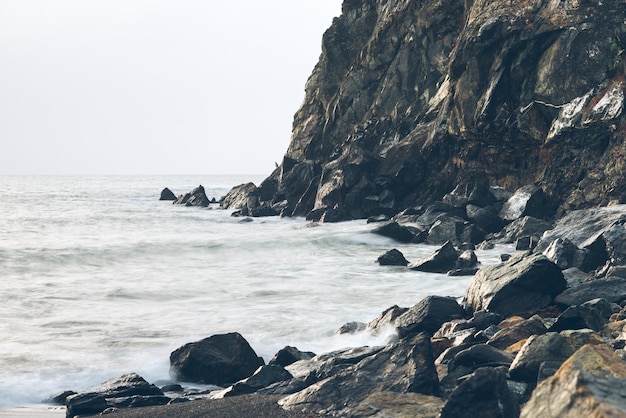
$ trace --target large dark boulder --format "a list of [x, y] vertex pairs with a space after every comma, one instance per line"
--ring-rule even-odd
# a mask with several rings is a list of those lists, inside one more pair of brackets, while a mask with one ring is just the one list
[[515, 418], [519, 416], [520, 410], [519, 405], [508, 387], [505, 373], [497, 369], [488, 367], [478, 369], [459, 385], [450, 395], [441, 412], [440, 418], [464, 418], [487, 417]]
[[207, 207], [212, 202], [206, 195], [204, 187], [201, 185], [194, 189], [190, 192], [182, 195], [173, 202], [173, 204], [177, 204], [189, 206]]
[[397, 328], [400, 335], [402, 337], [423, 332], [434, 334], [440, 327], [444, 323], [456, 319], [463, 318], [465, 312], [453, 297], [430, 296], [421, 300], [415, 305], [394, 320], [393, 323]]
[[580, 305], [590, 300], [594, 299], [603, 298], [610, 302], [620, 302], [626, 299], [626, 278], [616, 277], [612, 277], [605, 279], [600, 279], [588, 281], [574, 287], [566, 289], [554, 299], [559, 304], [570, 306], [573, 305]]
[[399, 250], [395, 249], [391, 249], [378, 257], [377, 262], [382, 266], [407, 266], [409, 263], [404, 256]]
[[286, 409], [305, 413], [348, 416], [361, 402], [374, 393], [389, 391], [396, 393], [418, 393], [430, 395], [438, 395], [438, 380], [428, 336], [420, 334], [388, 346], [379, 352], [362, 360], [358, 363], [343, 370], [337, 374], [302, 391], [282, 399], [279, 403]]
[[241, 209], [247, 207], [254, 207], [258, 205], [258, 197], [260, 193], [259, 189], [252, 182], [233, 187], [220, 201], [220, 206], [225, 209]]
[[506, 316], [542, 308], [551, 304], [556, 296], [565, 290], [566, 282], [560, 268], [540, 254], [522, 254], [511, 258], [505, 263], [483, 267], [473, 277], [466, 292], [465, 301], [468, 307], [474, 310], [489, 310]]
[[414, 226], [401, 224], [396, 221], [389, 221], [372, 229], [372, 233], [391, 238], [399, 242], [407, 243], [424, 241], [424, 237], [425, 235], [422, 230]]
[[451, 242], [448, 241], [438, 249], [430, 255], [415, 262], [410, 264], [408, 267], [412, 270], [436, 273], [444, 273], [456, 269], [459, 257], [459, 253]]
[[263, 359], [257, 356], [246, 340], [239, 333], [216, 334], [203, 340], [186, 344], [171, 353], [170, 358], [171, 370], [176, 377], [183, 381], [211, 384], [222, 386], [234, 383], [250, 376], [264, 363]]
[[170, 189], [166, 187], [162, 191], [160, 195], [160, 199], [158, 200], [165, 201], [176, 201], [177, 197]]
[[66, 397], [66, 416], [69, 418], [79, 415], [91, 415], [98, 414], [110, 407], [135, 407], [153, 405], [163, 405], [168, 403], [170, 399], [164, 396], [163, 392], [157, 387], [147, 382], [140, 376], [134, 373], [130, 373], [113, 378], [105, 382], [101, 385], [73, 395]]
[[305, 352], [301, 351], [295, 347], [287, 346], [282, 349], [278, 351], [270, 361], [268, 365], [279, 365], [285, 367], [297, 361], [302, 360], [308, 360], [315, 357], [315, 353], [311, 352]]

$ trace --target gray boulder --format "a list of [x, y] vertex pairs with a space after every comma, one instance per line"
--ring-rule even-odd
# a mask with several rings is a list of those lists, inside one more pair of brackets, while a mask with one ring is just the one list
[[433, 334], [440, 328], [443, 323], [456, 319], [463, 318], [465, 313], [463, 309], [454, 298], [450, 297], [434, 296], [430, 296], [423, 299], [397, 318], [394, 323], [398, 330], [399, 335], [402, 337], [423, 332]]
[[186, 344], [171, 353], [170, 358], [171, 370], [177, 378], [183, 381], [218, 385], [225, 386], [251, 376], [260, 366], [264, 365], [263, 359], [257, 356], [246, 340], [239, 333], [216, 334], [203, 340]]
[[560, 268], [540, 254], [522, 254], [511, 258], [505, 263], [483, 267], [474, 276], [470, 282], [465, 298], [466, 305], [474, 311], [487, 310], [506, 316], [543, 308], [553, 302], [554, 297], [565, 290], [566, 282]]
[[571, 288], [565, 290], [556, 297], [555, 301], [560, 304], [569, 306], [574, 305], [579, 305], [585, 302], [593, 299], [602, 298], [610, 302], [619, 303], [626, 298], [626, 278], [612, 277], [607, 279], [602, 279], [592, 280]]
[[160, 195], [160, 199], [158, 200], [165, 201], [176, 201], [177, 197], [170, 189], [166, 187], [162, 191]]
[[327, 379], [302, 391], [284, 398], [279, 401], [283, 408], [304, 413], [343, 416], [348, 416], [361, 402], [374, 393], [387, 391], [397, 393], [418, 393], [437, 396], [439, 383], [433, 360], [429, 337], [422, 334], [400, 341], [371, 356]]
[[383, 254], [379, 257], [378, 256], [377, 262], [382, 266], [407, 266], [409, 263], [404, 256], [399, 250], [395, 249], [391, 249]]
[[270, 361], [268, 365], [279, 365], [285, 367], [297, 361], [302, 360], [308, 360], [315, 357], [315, 353], [311, 352], [305, 352], [301, 351], [295, 347], [291, 346], [287, 346], [282, 349], [278, 351]]
[[252, 393], [276, 383], [290, 380], [294, 377], [290, 373], [281, 366], [277, 364], [272, 364], [259, 367], [253, 375], [245, 379], [239, 381], [230, 387], [223, 395], [226, 397]]
[[512, 221], [525, 216], [530, 216], [538, 218], [546, 218], [551, 216], [552, 212], [550, 208], [546, 197], [542, 189], [536, 186], [528, 185], [517, 190], [506, 202], [503, 206], [499, 214], [502, 219]]
[[448, 241], [429, 256], [412, 263], [408, 267], [413, 270], [436, 273], [445, 273], [456, 268], [459, 256], [458, 252], [450, 241]]
[[204, 187], [201, 185], [194, 189], [190, 192], [177, 198], [173, 203], [174, 204], [189, 206], [206, 207], [211, 203], [210, 199], [206, 195]]

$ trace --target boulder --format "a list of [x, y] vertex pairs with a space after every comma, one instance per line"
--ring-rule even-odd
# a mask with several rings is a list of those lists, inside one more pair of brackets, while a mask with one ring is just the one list
[[457, 266], [459, 254], [452, 243], [449, 241], [442, 246], [429, 256], [412, 263], [408, 267], [413, 270], [436, 273], [446, 273], [447, 271], [454, 270]]
[[503, 206], [499, 214], [500, 218], [510, 221], [516, 220], [525, 216], [531, 216], [537, 218], [548, 218], [552, 216], [553, 211], [550, 207], [543, 191], [539, 186], [527, 185], [517, 190], [506, 202]]
[[610, 302], [618, 303], [626, 299], [626, 278], [612, 277], [607, 279], [599, 279], [585, 282], [575, 287], [567, 289], [561, 293], [555, 298], [555, 302], [566, 306], [579, 305], [587, 301], [594, 299], [603, 298]]
[[259, 367], [253, 375], [245, 379], [239, 381], [233, 385], [224, 392], [224, 397], [236, 396], [239, 395], [252, 393], [276, 383], [290, 380], [294, 377], [290, 373], [281, 366], [277, 364], [272, 364]]
[[284, 398], [279, 401], [283, 408], [301, 413], [347, 416], [370, 395], [381, 392], [406, 393], [419, 393], [427, 395], [437, 395], [439, 383], [433, 360], [429, 337], [423, 334], [419, 334], [386, 347], [379, 352], [366, 358], [331, 377], [315, 384], [302, 391]]
[[519, 416], [520, 410], [518, 403], [507, 385], [506, 375], [503, 371], [490, 367], [485, 367], [478, 369], [460, 384], [450, 395], [441, 412], [440, 418], [461, 418], [492, 417], [515, 418]]
[[130, 373], [113, 378], [96, 387], [87, 390], [67, 397], [65, 402], [66, 406], [66, 416], [69, 418], [79, 415], [89, 415], [98, 414], [111, 407], [135, 407], [153, 405], [166, 405], [170, 400], [159, 388], [147, 382], [140, 376], [134, 373]]
[[409, 243], [413, 242], [416, 243], [423, 242], [425, 234], [421, 230], [414, 226], [400, 224], [396, 221], [389, 221], [378, 226], [370, 232], [387, 237], [403, 243]]
[[504, 328], [495, 333], [488, 341], [487, 344], [489, 345], [503, 350], [512, 345], [518, 342], [526, 339], [534, 335], [540, 335], [545, 333], [548, 331], [540, 317], [537, 315], [534, 316], [510, 327]]
[[191, 206], [206, 207], [210, 205], [210, 199], [206, 195], [204, 187], [201, 185], [194, 189], [190, 192], [177, 198], [172, 204], [179, 204], [187, 206]]
[[395, 249], [391, 249], [383, 254], [379, 257], [378, 257], [377, 261], [380, 265], [391, 266], [407, 266], [409, 263], [404, 256], [399, 250]]
[[445, 401], [438, 397], [413, 393], [376, 392], [370, 395], [355, 408], [350, 412], [350, 416], [355, 417], [381, 418], [396, 417], [405, 417], [434, 418], [438, 418]]
[[282, 349], [278, 351], [270, 361], [268, 365], [279, 365], [285, 367], [297, 361], [302, 360], [308, 360], [315, 357], [315, 353], [311, 352], [304, 352], [299, 350], [295, 347], [287, 346]]
[[539, 371], [542, 364], [546, 362], [550, 362], [562, 364], [567, 359], [577, 350], [586, 344], [603, 344], [602, 340], [597, 334], [583, 331], [578, 333], [566, 332], [559, 333], [551, 332], [541, 335], [531, 336], [526, 342], [514, 359], [510, 367], [509, 372], [511, 379], [533, 383], [537, 381]]
[[249, 205], [250, 200], [254, 201], [258, 201], [258, 197], [260, 193], [259, 189], [252, 183], [250, 182], [233, 187], [221, 200], [219, 205], [224, 209], [241, 209], [248, 206], [257, 206], [255, 205]]
[[563, 270], [570, 268], [579, 268], [585, 265], [586, 257], [590, 250], [583, 250], [579, 248], [570, 241], [566, 239], [556, 238], [542, 253], [550, 260], [559, 266]]
[[555, 296], [562, 292], [566, 286], [566, 282], [560, 268], [540, 254], [520, 254], [501, 264], [487, 266], [480, 269], [474, 276], [470, 282], [465, 298], [466, 305], [475, 311], [480, 310], [488, 310], [506, 316], [543, 308], [553, 302]]
[[466, 216], [465, 210], [461, 208], [458, 208], [440, 201], [437, 201], [428, 206], [423, 213], [419, 215], [415, 221], [420, 228], [424, 230], [429, 230], [438, 220], [447, 219], [457, 220], [462, 219]]
[[463, 309], [454, 298], [450, 297], [434, 296], [430, 296], [423, 299], [397, 318], [394, 323], [401, 337], [424, 332], [434, 334], [440, 327], [444, 323], [454, 319], [463, 318], [465, 313]]
[[500, 218], [496, 212], [490, 208], [487, 208], [476, 206], [470, 204], [466, 206], [467, 218], [474, 224], [483, 230], [488, 233], [494, 233], [500, 231], [505, 226], [506, 222]]
[[521, 412], [521, 417], [525, 418], [546, 417], [583, 418], [590, 417], [626, 417], [626, 401], [623, 395], [626, 391], [626, 367], [622, 359], [606, 346], [598, 345], [585, 345], [573, 354], [558, 370], [554, 375], [539, 384], [529, 400], [524, 406]]
[[238, 333], [229, 333], [227, 334], [217, 334], [199, 341], [186, 344], [171, 353], [170, 358], [171, 370], [177, 378], [183, 381], [210, 384], [221, 386], [229, 385], [252, 375], [260, 366], [264, 365], [263, 359], [257, 356], [246, 340]]
[[360, 322], [352, 321], [344, 324], [336, 330], [334, 334], [336, 335], [351, 334], [355, 334], [362, 331], [366, 329], [367, 324]]
[[170, 189], [166, 187], [161, 191], [160, 198], [159, 200], [164, 201], [176, 201], [177, 197]]
[[550, 223], [530, 216], [526, 216], [512, 222], [501, 231], [493, 236], [497, 242], [504, 243], [512, 243], [522, 237], [541, 237], [543, 233], [552, 227]]
[[373, 335], [378, 335], [386, 329], [391, 327], [395, 328], [395, 320], [403, 314], [407, 312], [410, 308], [399, 307], [395, 305], [385, 310], [376, 318], [371, 321], [367, 324], [366, 330]]
[[609, 321], [610, 316], [614, 313], [612, 305], [605, 299], [593, 299], [582, 304], [568, 307], [564, 312], [559, 315], [554, 324], [550, 327], [550, 331], [560, 332], [558, 331], [577, 329], [591, 329], [595, 331], [601, 331]]
[[435, 245], [445, 244], [448, 241], [459, 242], [465, 226], [466, 222], [465, 220], [452, 216], [446, 215], [440, 215], [438, 218], [429, 229], [426, 241], [428, 244]]
[[487, 366], [491, 367], [504, 366], [509, 367], [511, 364], [514, 358], [511, 354], [485, 344], [476, 344], [458, 352], [448, 364], [448, 372], [452, 371], [460, 367], [464, 367], [471, 370]]

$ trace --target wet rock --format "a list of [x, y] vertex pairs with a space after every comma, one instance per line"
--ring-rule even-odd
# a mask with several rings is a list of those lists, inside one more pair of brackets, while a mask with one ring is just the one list
[[584, 265], [586, 257], [589, 251], [587, 250], [582, 250], [568, 240], [566, 239], [556, 238], [542, 253], [550, 260], [559, 266], [562, 270], [574, 267], [578, 268]]
[[465, 301], [469, 307], [475, 311], [480, 310], [488, 310], [504, 315], [511, 315], [526, 311], [543, 308], [553, 302], [555, 296], [565, 289], [566, 283], [561, 270], [544, 256], [539, 254], [521, 254], [502, 264], [487, 266], [480, 269], [472, 279], [466, 292]]
[[380, 265], [391, 266], [407, 266], [409, 263], [404, 256], [399, 250], [395, 249], [391, 249], [379, 257], [378, 257], [377, 261]]
[[203, 340], [186, 344], [171, 353], [170, 358], [171, 371], [182, 381], [210, 384], [225, 386], [251, 376], [260, 366], [264, 365], [263, 359], [257, 356], [246, 340], [239, 333], [216, 334]]
[[537, 218], [549, 218], [553, 211], [550, 207], [542, 188], [531, 185], [520, 187], [510, 198], [509, 198], [500, 211], [499, 215], [502, 219], [510, 221], [516, 220], [525, 216], [531, 216]]
[[176, 201], [177, 197], [170, 189], [166, 187], [161, 191], [160, 198], [159, 200], [164, 201]]
[[515, 220], [498, 233], [493, 236], [499, 243], [513, 243], [518, 239], [524, 237], [541, 237], [543, 233], [552, 228], [551, 224], [543, 220], [528, 216], [523, 217], [523, 218]]
[[466, 206], [466, 213], [469, 220], [477, 226], [487, 233], [494, 233], [500, 231], [505, 226], [506, 222], [499, 217], [491, 208], [487, 208], [471, 205]]
[[596, 331], [601, 331], [609, 321], [610, 316], [614, 313], [612, 305], [605, 299], [595, 299], [576, 306], [570, 306], [557, 318], [555, 323], [550, 327], [550, 331], [558, 331], [577, 329], [583, 329], [587, 328]]
[[428, 231], [426, 242], [432, 245], [438, 245], [443, 244], [449, 241], [458, 242], [460, 241], [459, 237], [463, 234], [466, 221], [456, 217], [442, 215], [435, 221]]
[[492, 336], [487, 343], [489, 345], [502, 350], [518, 342], [528, 338], [534, 335], [540, 335], [545, 333], [548, 331], [540, 317], [537, 315], [534, 316], [510, 327], [502, 329]]
[[68, 396], [66, 399], [66, 417], [72, 417], [80, 415], [98, 414], [110, 407], [132, 407], [152, 405], [164, 405], [168, 403], [170, 399], [164, 396], [163, 392], [155, 386], [150, 384], [141, 377], [134, 373], [130, 373], [113, 378], [105, 382], [101, 385], [80, 393]]
[[206, 195], [204, 187], [200, 185], [189, 193], [182, 195], [175, 200], [172, 204], [181, 204], [187, 206], [192, 206], [205, 207], [209, 206], [210, 202], [209, 198]]
[[400, 316], [394, 322], [401, 337], [424, 332], [432, 334], [436, 332], [443, 323], [460, 318], [464, 317], [464, 311], [454, 298], [437, 296], [430, 296], [423, 299]]
[[335, 335], [351, 334], [355, 334], [357, 333], [365, 330], [367, 326], [365, 323], [352, 321], [344, 324], [339, 328], [335, 331]]
[[610, 302], [618, 303], [626, 299], [626, 278], [613, 277], [613, 278], [592, 280], [575, 287], [567, 289], [558, 295], [555, 299], [557, 303], [568, 306], [579, 305], [587, 301], [594, 299], [603, 298]]
[[445, 273], [456, 268], [459, 255], [453, 244], [449, 241], [429, 256], [410, 264], [408, 267], [412, 270], [437, 273]]
[[463, 418], [486, 417], [506, 417], [514, 418], [519, 416], [520, 410], [518, 403], [508, 387], [505, 373], [495, 368], [486, 367], [478, 369], [458, 386], [450, 395], [441, 412], [440, 418]]
[[448, 366], [449, 371], [454, 370], [461, 366], [474, 370], [478, 368], [487, 366], [491, 367], [504, 366], [510, 366], [514, 358], [512, 355], [496, 348], [485, 344], [476, 344], [457, 353], [450, 362]]
[[304, 352], [299, 350], [295, 347], [287, 346], [282, 349], [278, 351], [270, 361], [268, 365], [279, 365], [285, 367], [297, 361], [302, 360], [308, 360], [316, 356], [313, 352]]
[[626, 393], [626, 367], [621, 359], [605, 346], [587, 345], [580, 349], [566, 361], [554, 375], [540, 383], [522, 410], [521, 417], [530, 418], [545, 416], [572, 417], [588, 417], [595, 416], [610, 417], [626, 416], [626, 402], [621, 394]]
[[[220, 206], [225, 209], [241, 209], [249, 206], [256, 206], [260, 192], [256, 185], [250, 182], [235, 187], [228, 192], [226, 196], [223, 197], [220, 203]], [[254, 204], [250, 205], [250, 201], [256, 202]]]
[[395, 325], [397, 318], [398, 318], [409, 310], [409, 308], [399, 307], [395, 305], [389, 308], [388, 308], [382, 312], [379, 316], [368, 323], [366, 329], [369, 332], [373, 335], [380, 335], [380, 333], [390, 328], [394, 328], [397, 326]]
[[433, 361], [429, 338], [424, 335], [417, 335], [386, 347], [375, 355], [371, 356], [327, 379], [302, 391], [282, 399], [279, 402], [283, 408], [306, 413], [318, 413], [340, 415], [348, 415], [362, 402], [374, 393], [390, 391], [396, 393], [419, 393], [429, 395], [438, 395], [438, 380]]
[[414, 226], [402, 225], [395, 221], [389, 221], [373, 229], [371, 232], [380, 235], [393, 239], [399, 242], [408, 243], [413, 242], [418, 243], [423, 241], [425, 235], [421, 230]]

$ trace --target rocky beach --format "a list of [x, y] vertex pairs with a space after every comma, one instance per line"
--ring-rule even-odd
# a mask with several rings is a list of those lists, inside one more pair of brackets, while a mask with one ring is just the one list
[[[305, 217], [312, 225], [361, 219], [375, 225], [371, 233], [391, 238], [400, 245], [432, 245], [431, 255], [411, 261], [393, 247], [379, 257], [380, 271], [389, 267], [471, 278], [463, 298], [433, 294], [402, 308], [390, 300], [387, 309], [367, 323], [349, 322], [336, 331], [345, 334], [389, 335], [385, 343], [325, 353], [310, 353], [307, 347], [284, 347], [267, 363], [236, 329], [185, 344], [170, 354], [171, 371], [181, 385], [155, 386], [134, 373], [122, 375], [87, 391], [61, 393], [54, 401], [66, 405], [68, 417], [109, 413], [113, 416], [190, 416], [509, 417], [551, 417], [626, 416], [626, 158], [624, 106], [626, 30], [626, 1], [585, 0], [473, 0], [344, 0], [342, 13], [323, 36], [321, 57], [306, 85], [306, 98], [295, 116], [291, 142], [282, 162], [263, 182], [238, 185], [220, 200], [221, 208], [246, 221], [270, 216]], [[180, 198], [164, 190], [162, 197], [180, 205], [205, 207], [212, 203], [201, 186]], [[482, 266], [475, 251], [504, 243], [516, 246], [497, 263]], [[215, 385], [205, 390], [191, 390], [185, 383]]]

